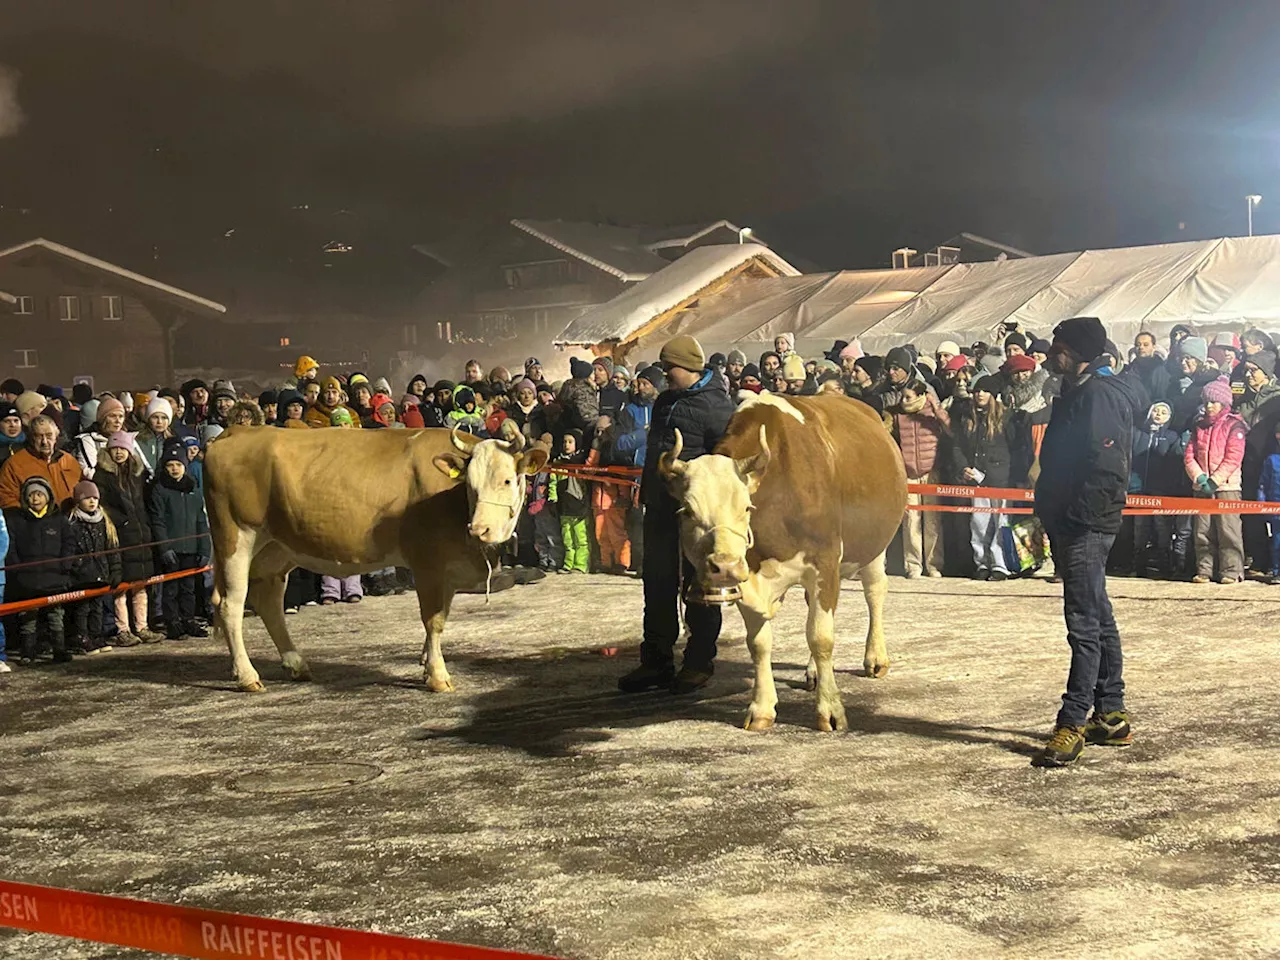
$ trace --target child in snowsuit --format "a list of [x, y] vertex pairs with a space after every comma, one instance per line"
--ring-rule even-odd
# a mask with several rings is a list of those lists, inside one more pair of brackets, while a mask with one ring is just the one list
[[[121, 554], [116, 552], [119, 542], [115, 525], [100, 506], [99, 489], [93, 481], [83, 480], [74, 487], [73, 496], [76, 505], [69, 517], [69, 522], [75, 538], [75, 553], [79, 558], [76, 562], [74, 580], [78, 588], [94, 588], [108, 585], [115, 586], [122, 582], [122, 567]], [[103, 597], [93, 597], [71, 604], [71, 648], [89, 654], [110, 651], [112, 646], [103, 635]]]
[[[71, 558], [75, 553], [74, 535], [65, 516], [56, 509], [51, 485], [43, 477], [30, 477], [23, 484], [21, 490], [21, 507], [4, 511], [10, 539], [5, 566], [43, 561], [31, 566], [22, 566], [8, 572], [7, 594], [9, 600], [29, 599], [66, 592], [70, 585]], [[46, 629], [55, 662], [65, 662], [71, 659], [65, 640], [63, 607], [59, 605], [28, 610], [17, 615], [23, 663], [32, 663], [36, 659], [38, 634], [42, 626]]]
[[[187, 470], [187, 453], [181, 441], [171, 441], [165, 445], [158, 472], [148, 492], [148, 502], [151, 531], [156, 541], [169, 541], [158, 546], [161, 567], [167, 573], [198, 568], [207, 562], [209, 555], [208, 526], [201, 493]], [[195, 621], [195, 577], [188, 576], [166, 581], [163, 586], [163, 602], [168, 639], [205, 638], [209, 633]]]
[[[1265, 460], [1261, 472], [1256, 499], [1261, 502], [1280, 503], [1280, 452], [1273, 452]], [[1270, 544], [1271, 556], [1269, 584], [1280, 584], [1280, 514], [1273, 514], [1263, 517], [1270, 527]], [[1274, 449], [1280, 451], [1280, 422], [1277, 422], [1274, 433], [1275, 437]]]
[[[561, 476], [552, 474], [547, 498], [558, 506], [565, 553], [562, 571], [585, 573], [589, 572], [590, 550], [588, 535], [588, 519], [590, 512], [588, 482], [576, 476]], [[566, 432], [562, 440], [561, 457], [556, 461], [557, 465], [585, 465], [588, 451], [581, 449], [582, 435], [581, 430], [571, 429]]]
[[[1183, 473], [1182, 460], [1184, 452], [1182, 437], [1169, 426], [1173, 410], [1167, 402], [1156, 402], [1150, 407], [1145, 425], [1134, 424], [1129, 492], [1161, 496], [1177, 496]], [[1135, 573], [1140, 577], [1147, 576], [1153, 564], [1162, 575], [1170, 575], [1181, 571], [1185, 563], [1190, 529], [1189, 524], [1176, 528], [1172, 521], [1179, 518], [1164, 516], [1135, 516], [1133, 552]]]
[[[1226, 377], [1220, 377], [1202, 387], [1203, 413], [1194, 422], [1184, 457], [1186, 472], [1192, 483], [1196, 497], [1230, 500], [1241, 500], [1241, 470], [1248, 428], [1239, 416], [1231, 412], [1232, 396], [1230, 384]], [[1213, 576], [1216, 563], [1218, 583], [1234, 583], [1243, 580], [1243, 550], [1241, 518], [1238, 513], [1196, 515], [1194, 527], [1197, 571], [1192, 583], [1207, 583]]]

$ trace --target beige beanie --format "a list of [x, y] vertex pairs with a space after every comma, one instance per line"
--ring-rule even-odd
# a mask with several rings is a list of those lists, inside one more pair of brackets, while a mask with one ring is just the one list
[[660, 354], [660, 362], [695, 372], [700, 372], [705, 369], [706, 363], [704, 350], [696, 338], [688, 335], [680, 335], [669, 340], [662, 348]]
[[783, 365], [783, 369], [784, 379], [788, 381], [799, 380], [806, 380], [805, 362], [801, 357], [796, 354], [792, 353], [787, 358]]
[[41, 394], [34, 391], [26, 391], [18, 396], [15, 402], [20, 418], [26, 422], [43, 411], [48, 404], [48, 400]]

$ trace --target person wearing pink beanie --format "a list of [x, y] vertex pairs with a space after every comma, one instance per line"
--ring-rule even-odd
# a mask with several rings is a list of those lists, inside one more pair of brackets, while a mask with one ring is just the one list
[[[1248, 429], [1242, 418], [1231, 410], [1232, 392], [1229, 380], [1221, 376], [1202, 387], [1203, 410], [1193, 425], [1183, 461], [1197, 497], [1225, 500], [1241, 500], [1242, 466]], [[1244, 572], [1241, 516], [1235, 513], [1222, 514], [1199, 514], [1195, 517], [1194, 532], [1197, 571], [1192, 583], [1207, 583], [1213, 578], [1216, 566], [1218, 583], [1228, 584], [1242, 581]]]

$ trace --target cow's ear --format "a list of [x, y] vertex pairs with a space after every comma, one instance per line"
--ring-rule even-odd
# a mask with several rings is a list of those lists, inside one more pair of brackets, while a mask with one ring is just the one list
[[539, 446], [535, 446], [521, 454], [517, 462], [517, 473], [531, 475], [539, 473], [546, 464], [549, 458], [548, 452]]
[[771, 450], [768, 444], [765, 426], [761, 424], [759, 433], [760, 452], [752, 457], [735, 460], [735, 467], [739, 475], [747, 485], [749, 494], [754, 495], [758, 489], [768, 466], [772, 458]]
[[467, 468], [467, 459], [455, 453], [446, 453], [436, 456], [433, 460], [434, 465], [443, 473], [452, 479], [459, 479], [464, 476]]

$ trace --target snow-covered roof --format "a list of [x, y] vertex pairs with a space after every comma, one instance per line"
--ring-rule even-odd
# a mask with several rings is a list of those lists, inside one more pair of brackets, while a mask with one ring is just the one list
[[17, 303], [17, 297], [14, 295], [0, 289], [0, 301], [11, 305]]
[[702, 246], [694, 249], [649, 277], [627, 289], [611, 300], [594, 308], [570, 323], [554, 342], [566, 345], [594, 344], [609, 341], [625, 342], [652, 321], [693, 298], [726, 275], [746, 266], [752, 260], [763, 261], [772, 271], [785, 276], [798, 276], [796, 269], [768, 248], [757, 243]]
[[42, 238], [37, 238], [0, 251], [0, 260], [29, 250], [38, 248], [86, 266], [112, 274], [120, 278], [217, 313], [226, 313], [226, 307], [221, 304], [140, 274], [135, 273], [117, 265], [94, 257], [74, 249]]

